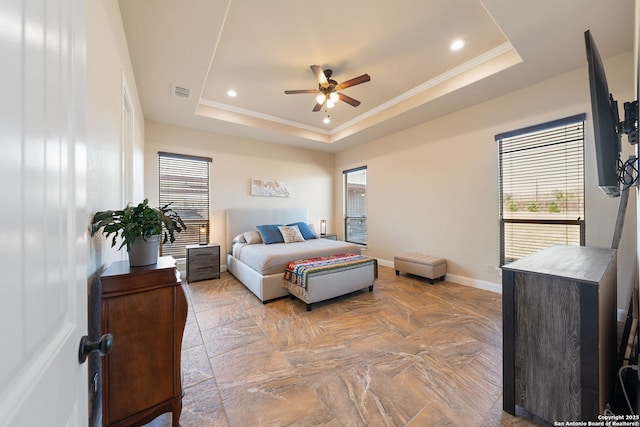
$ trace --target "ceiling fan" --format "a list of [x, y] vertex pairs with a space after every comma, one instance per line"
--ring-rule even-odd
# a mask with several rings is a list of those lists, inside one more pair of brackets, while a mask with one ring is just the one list
[[327, 108], [332, 108], [338, 100], [345, 102], [356, 108], [361, 102], [353, 98], [343, 94], [337, 91], [353, 86], [370, 81], [370, 75], [364, 74], [339, 84], [331, 78], [333, 71], [329, 69], [323, 71], [321, 67], [317, 65], [310, 65], [311, 69], [318, 79], [318, 89], [302, 90], [285, 90], [284, 94], [296, 94], [319, 93], [316, 99], [316, 104], [312, 111], [315, 112], [320, 111], [326, 103]]

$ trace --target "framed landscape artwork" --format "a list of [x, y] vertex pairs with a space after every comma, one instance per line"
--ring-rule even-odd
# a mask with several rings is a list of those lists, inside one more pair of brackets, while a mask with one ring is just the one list
[[270, 179], [259, 179], [251, 178], [251, 184], [250, 191], [252, 196], [282, 197], [290, 197], [290, 191], [288, 185], [284, 182], [276, 180]]

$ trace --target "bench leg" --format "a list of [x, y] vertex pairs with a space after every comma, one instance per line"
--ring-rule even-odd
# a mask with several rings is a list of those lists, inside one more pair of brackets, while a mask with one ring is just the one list
[[306, 311], [312, 311], [312, 304], [306, 304]]
[[375, 286], [371, 285], [369, 287], [369, 292], [372, 292], [373, 291], [373, 287]]
[[396, 277], [397, 276], [398, 276], [400, 272], [399, 270], [395, 270]]
[[432, 284], [434, 284], [434, 279], [429, 278], [431, 279], [429, 279], [430, 284], [434, 285]]

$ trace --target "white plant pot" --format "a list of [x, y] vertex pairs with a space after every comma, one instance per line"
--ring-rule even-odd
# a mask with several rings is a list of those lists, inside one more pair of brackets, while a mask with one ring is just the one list
[[146, 240], [141, 237], [136, 238], [128, 254], [129, 256], [129, 262], [130, 266], [143, 266], [155, 264], [157, 263], [159, 250], [160, 235], [155, 235], [146, 238]]

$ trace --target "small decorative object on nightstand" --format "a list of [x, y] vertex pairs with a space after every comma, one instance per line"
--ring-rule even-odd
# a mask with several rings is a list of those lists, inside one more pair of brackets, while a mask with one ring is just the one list
[[204, 245], [208, 244], [208, 234], [207, 225], [202, 223], [199, 227], [199, 243], [200, 245]]
[[320, 237], [324, 239], [335, 240], [337, 240], [337, 235], [335, 234], [322, 234]]
[[322, 236], [326, 235], [326, 227], [327, 223], [326, 219], [322, 219], [320, 222], [320, 233]]
[[208, 244], [204, 245], [190, 245], [186, 246], [186, 257], [187, 279], [187, 283], [216, 278], [220, 278], [220, 246], [217, 244]]

